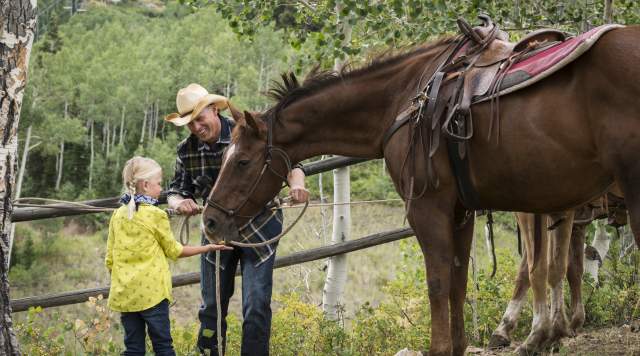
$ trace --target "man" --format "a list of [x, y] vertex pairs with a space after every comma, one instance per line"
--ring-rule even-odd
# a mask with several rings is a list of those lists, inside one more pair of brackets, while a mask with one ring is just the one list
[[[199, 213], [201, 209], [196, 202], [196, 198], [206, 199], [218, 176], [224, 149], [229, 145], [234, 121], [217, 114], [228, 107], [228, 101], [225, 97], [208, 93], [206, 89], [197, 84], [191, 84], [178, 92], [176, 100], [178, 113], [168, 115], [165, 119], [177, 126], [186, 126], [192, 134], [178, 145], [175, 174], [168, 193], [168, 205], [183, 214], [192, 215]], [[226, 343], [226, 318], [229, 302], [234, 290], [234, 276], [238, 262], [240, 262], [242, 277], [243, 331], [241, 355], [268, 355], [271, 319], [271, 307], [272, 279], [276, 244], [256, 248], [239, 248], [221, 253], [220, 274], [221, 294], [223, 350]], [[204, 354], [217, 355], [216, 314], [214, 255], [208, 254], [201, 257], [201, 282], [202, 304], [199, 311], [200, 329], [198, 337], [198, 349]], [[251, 242], [266, 241], [282, 231], [282, 211], [273, 214], [266, 208], [241, 232], [246, 236], [252, 233]], [[305, 202], [308, 198], [308, 193], [304, 187], [304, 172], [299, 168], [294, 168], [288, 177], [292, 202]], [[203, 235], [202, 244], [206, 243]]]

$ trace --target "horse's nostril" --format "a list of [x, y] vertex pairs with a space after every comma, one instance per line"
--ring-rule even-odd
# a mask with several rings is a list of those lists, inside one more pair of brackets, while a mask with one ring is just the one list
[[216, 225], [216, 224], [215, 220], [211, 219], [207, 219], [206, 225], [206, 229], [210, 232], [211, 232], [215, 231]]

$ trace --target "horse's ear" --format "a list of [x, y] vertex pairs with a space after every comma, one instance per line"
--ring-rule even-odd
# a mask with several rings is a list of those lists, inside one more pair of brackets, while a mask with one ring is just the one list
[[229, 100], [228, 102], [228, 107], [234, 120], [238, 123], [245, 119], [244, 118], [241, 112], [234, 106], [232, 104]]
[[253, 115], [247, 111], [244, 111], [244, 119], [248, 127], [252, 129], [256, 134], [260, 132], [257, 122]]

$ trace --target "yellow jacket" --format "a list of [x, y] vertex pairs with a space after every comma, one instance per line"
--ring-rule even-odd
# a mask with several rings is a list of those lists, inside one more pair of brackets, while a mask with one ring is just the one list
[[171, 292], [172, 284], [167, 258], [174, 260], [182, 253], [183, 246], [176, 241], [170, 228], [169, 219], [164, 211], [152, 205], [140, 204], [138, 210], [134, 215], [133, 219], [129, 220], [127, 206], [122, 206], [113, 213], [110, 222], [105, 263], [111, 274], [111, 281], [108, 305], [113, 310], [123, 312], [132, 312], [145, 310], [156, 305], [164, 299], [172, 300]]

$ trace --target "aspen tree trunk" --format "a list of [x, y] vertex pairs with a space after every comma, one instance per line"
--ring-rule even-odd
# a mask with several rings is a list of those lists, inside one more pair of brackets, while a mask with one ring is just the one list
[[159, 102], [160, 101], [156, 100], [155, 107], [155, 112], [153, 121], [154, 125], [153, 126], [154, 128], [153, 133], [152, 140], [155, 140], [157, 136], [158, 126], [159, 107]]
[[258, 89], [258, 92], [262, 92], [263, 85], [264, 69], [265, 71], [264, 64], [264, 55], [265, 54], [261, 55], [260, 63], [260, 67], [258, 80], [257, 85]]
[[141, 130], [141, 135], [140, 137], [139, 144], [143, 144], [144, 143], [144, 139], [146, 127], [147, 117], [147, 111], [145, 108], [144, 112], [144, 116], [143, 123]]
[[[333, 212], [333, 223], [332, 244], [343, 242], [349, 239], [350, 235], [350, 225], [351, 220], [350, 211], [350, 170], [348, 166], [334, 170], [334, 203], [345, 203], [340, 205], [334, 205]], [[336, 320], [342, 316], [340, 312], [347, 276], [347, 254], [330, 257], [328, 270], [323, 291], [323, 310], [327, 318], [332, 320]], [[342, 30], [345, 37], [343, 43], [346, 44], [350, 42], [351, 38], [351, 27], [345, 17], [342, 21]], [[334, 66], [335, 71], [340, 71], [345, 61], [336, 58]], [[335, 9], [340, 23], [340, 14], [342, 5], [338, 4]]]
[[107, 124], [103, 124], [102, 126], [102, 130], [101, 149], [103, 153], [106, 151], [106, 138], [105, 129], [107, 128]]
[[[57, 176], [56, 180], [55, 189], [56, 191], [59, 190], [61, 182], [63, 166], [64, 154], [64, 140], [62, 140], [60, 144], [60, 148], [59, 157], [58, 155], [56, 170], [57, 168]], [[68, 117], [68, 103], [69, 102], [65, 101], [64, 114], [65, 121]]]
[[[592, 244], [585, 249], [584, 273], [591, 275], [596, 284], [598, 283], [598, 276], [599, 270], [606, 257], [609, 250], [610, 242], [611, 239], [609, 234], [606, 230], [605, 223], [602, 219], [596, 222], [596, 230], [594, 239]], [[592, 250], [593, 248], [597, 253], [597, 256]]]
[[[321, 234], [323, 246], [325, 246], [327, 241], [326, 240], [326, 227], [327, 209], [324, 205], [320, 207], [321, 219]], [[323, 183], [323, 174], [321, 171], [318, 175], [318, 179], [319, 193], [320, 203], [323, 204], [327, 202], [327, 200], [324, 194]], [[325, 159], [324, 154], [321, 158], [321, 160]]]
[[64, 158], [65, 143], [63, 140], [60, 144], [60, 150], [58, 162], [58, 166], [57, 168], [58, 172], [56, 180], [55, 189], [56, 191], [60, 189], [61, 181], [63, 170], [64, 164], [63, 166]]
[[16, 177], [17, 133], [24, 90], [27, 80], [28, 63], [36, 28], [36, 0], [0, 0], [0, 127], [1, 131], [0, 136], [1, 143], [0, 150], [0, 194], [2, 201], [0, 208], [0, 225], [1, 229], [0, 242], [0, 355], [20, 355], [19, 345], [13, 329], [10, 302], [10, 291], [8, 277], [9, 239], [11, 225], [11, 217], [13, 210], [12, 202]]
[[105, 132], [106, 150], [106, 155], [108, 158], [110, 151], [110, 137], [111, 133], [110, 126], [110, 120], [107, 120], [104, 131]]
[[123, 143], [124, 122], [125, 118], [126, 106], [123, 105], [122, 110], [121, 121], [120, 125], [119, 142], [120, 147]]
[[89, 174], [89, 178], [88, 187], [90, 191], [92, 188], [93, 173], [94, 157], [94, 121], [90, 119], [90, 155]]
[[118, 131], [118, 127], [116, 126], [114, 126], [113, 129], [113, 131], [110, 142], [111, 142], [112, 150], [116, 144], [115, 144], [117, 136]]
[[[231, 71], [228, 69], [226, 74], [227, 74], [226, 80], [225, 93], [224, 92], [225, 97], [229, 98], [230, 97], [231, 83]], [[231, 67], [232, 63], [231, 62], [231, 55], [229, 54], [227, 60], [228, 58], [228, 68], [232, 68]]]
[[[15, 195], [15, 200], [21, 197], [22, 184], [26, 167], [29, 152], [31, 148], [30, 145], [31, 134], [32, 130], [32, 126], [30, 125], [27, 130], [25, 141], [22, 154], [21, 162], [19, 167], [19, 171], [17, 181]], [[7, 256], [7, 266], [11, 266], [11, 255], [15, 237], [15, 223], [12, 223], [11, 226], [9, 242], [9, 252]]]
[[605, 0], [604, 3], [605, 3], [604, 12], [604, 22], [608, 24], [608, 23], [612, 23], [613, 13], [613, 0]]
[[148, 143], [151, 144], [153, 139], [153, 132], [154, 118], [154, 114], [155, 110], [154, 103], [151, 103], [150, 109], [149, 107], [148, 110], [148, 134], [147, 132]]

